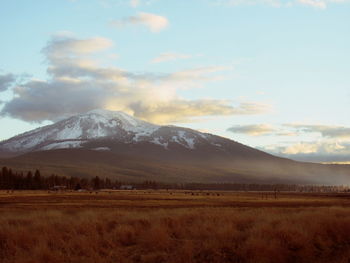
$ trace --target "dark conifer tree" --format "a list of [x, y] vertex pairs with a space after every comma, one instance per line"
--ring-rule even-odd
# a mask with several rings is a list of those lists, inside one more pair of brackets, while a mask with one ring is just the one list
[[94, 189], [100, 189], [101, 181], [99, 177], [97, 175], [96, 177], [92, 179], [92, 185]]
[[26, 176], [26, 189], [33, 189], [33, 176], [31, 171], [29, 171]]
[[33, 182], [33, 188], [36, 189], [41, 189], [42, 187], [41, 175], [39, 170], [36, 170], [34, 175]]

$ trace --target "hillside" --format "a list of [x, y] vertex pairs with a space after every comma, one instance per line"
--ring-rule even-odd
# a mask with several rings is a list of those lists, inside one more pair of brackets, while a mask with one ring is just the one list
[[189, 164], [187, 163], [176, 163], [153, 159], [149, 159], [127, 155], [122, 155], [104, 151], [96, 151], [80, 149], [61, 149], [55, 150], [28, 153], [20, 156], [4, 159], [0, 159], [0, 166], [7, 166], [17, 170], [40, 169], [43, 174], [56, 174], [68, 176], [74, 176], [90, 178], [94, 176], [106, 177], [123, 181], [134, 182], [139, 182], [147, 180], [176, 183], [189, 182], [214, 183], [286, 183], [291, 184], [295, 183], [300, 184], [345, 184], [349, 177], [348, 175], [350, 170], [348, 166], [301, 163], [287, 160], [282, 162], [262, 163], [253, 163], [249, 166], [243, 163], [234, 163], [223, 166], [215, 166], [214, 164], [198, 163]]

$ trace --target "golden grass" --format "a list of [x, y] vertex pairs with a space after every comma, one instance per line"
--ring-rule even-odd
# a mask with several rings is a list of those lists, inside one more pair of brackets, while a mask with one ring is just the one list
[[223, 193], [219, 196], [203, 194], [197, 196], [179, 191], [170, 193], [158, 191], [147, 192], [141, 191], [91, 194], [50, 194], [43, 192], [10, 194], [0, 193], [0, 263], [83, 262], [182, 262], [262, 262], [350, 262], [350, 213], [348, 197], [323, 195], [305, 195], [283, 194], [276, 200], [270, 195], [268, 200], [262, 199], [260, 193]]

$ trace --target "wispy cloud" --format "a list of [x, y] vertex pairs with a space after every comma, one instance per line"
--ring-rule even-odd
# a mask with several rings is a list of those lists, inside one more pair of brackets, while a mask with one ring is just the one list
[[130, 0], [130, 4], [133, 8], [134, 6], [134, 8], [139, 6], [141, 2], [140, 0]]
[[66, 57], [74, 55], [85, 54], [89, 54], [101, 51], [109, 48], [113, 45], [112, 41], [106, 38], [100, 37], [95, 37], [87, 39], [78, 39], [74, 37], [68, 32], [64, 33], [61, 33], [54, 36], [43, 50], [44, 53], [51, 59], [55, 57]]
[[167, 53], [162, 53], [158, 56], [153, 59], [152, 59], [151, 63], [158, 63], [170, 61], [180, 60], [184, 59], [188, 59], [194, 57], [194, 56], [189, 54], [185, 54], [173, 52], [165, 52]]
[[350, 127], [331, 125], [304, 124], [295, 124], [285, 124], [277, 125], [273, 126], [268, 124], [260, 124], [240, 125], [236, 125], [229, 128], [227, 130], [235, 133], [239, 133], [254, 136], [263, 136], [267, 135], [282, 136], [296, 136], [304, 134], [313, 133], [317, 133], [325, 138], [336, 139], [350, 139]]
[[267, 135], [272, 133], [276, 131], [274, 127], [270, 125], [264, 124], [254, 124], [252, 125], [235, 125], [227, 129], [227, 131], [235, 133], [244, 134], [246, 134], [252, 136], [256, 136]]
[[315, 125], [295, 124], [286, 124], [283, 126], [289, 127], [303, 133], [318, 133], [327, 138], [350, 138], [350, 127], [339, 126], [323, 125]]
[[214, 5], [236, 6], [241, 5], [265, 5], [277, 8], [285, 7], [289, 7], [301, 5], [306, 6], [312, 7], [318, 9], [325, 9], [327, 8], [329, 4], [339, 4], [349, 2], [348, 0], [213, 0]]
[[282, 0], [217, 0], [212, 1], [217, 5], [233, 6], [244, 5], [255, 5], [260, 4], [267, 5], [275, 7], [281, 7], [282, 5]]
[[115, 20], [111, 22], [112, 25], [118, 27], [122, 27], [130, 25], [142, 25], [148, 28], [151, 32], [156, 33], [157, 33], [163, 30], [168, 27], [169, 23], [168, 19], [165, 17], [160, 15], [149, 13], [141, 12], [137, 14], [137, 15], [124, 18], [124, 19], [119, 20]]
[[241, 115], [252, 115], [265, 113], [269, 109], [268, 105], [256, 103], [244, 103], [233, 105], [231, 101], [225, 100], [208, 99], [192, 100], [178, 99], [166, 101], [159, 101], [153, 104], [140, 101], [131, 105], [134, 112], [137, 112], [137, 116], [157, 123], [186, 122], [195, 122], [197, 117], [208, 116], [218, 116]]
[[309, 6], [316, 8], [325, 9], [327, 8], [327, 1], [323, 0], [297, 0], [297, 3], [304, 5]]

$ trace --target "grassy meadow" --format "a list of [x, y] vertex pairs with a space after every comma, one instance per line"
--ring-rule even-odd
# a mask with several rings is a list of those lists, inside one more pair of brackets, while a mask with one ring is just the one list
[[250, 192], [166, 191], [133, 191], [116, 191], [76, 193], [72, 192], [56, 193], [44, 191], [0, 192], [0, 263], [83, 262], [174, 262], [262, 262], [350, 262], [350, 194], [280, 193], [276, 196], [272, 193]]

